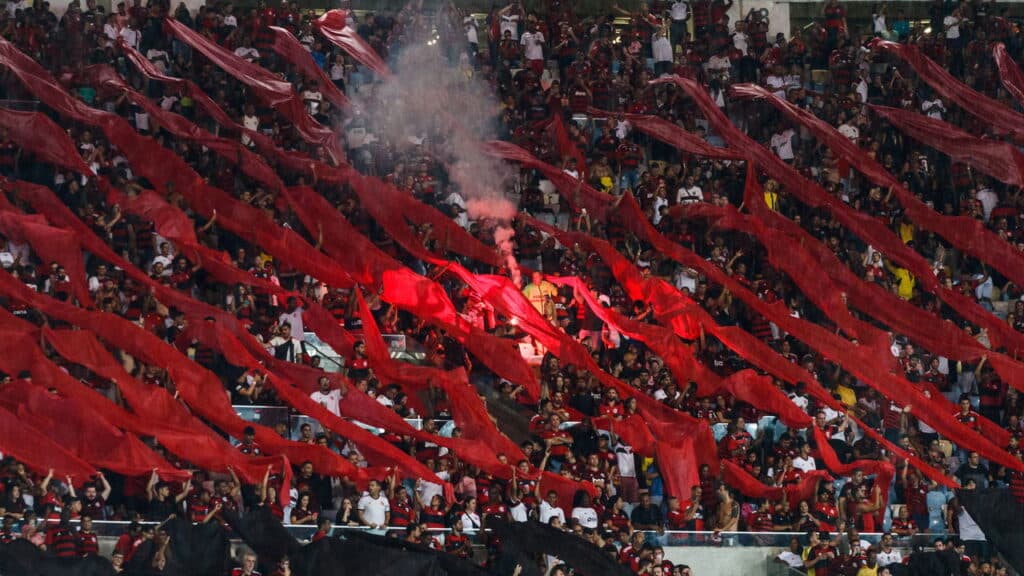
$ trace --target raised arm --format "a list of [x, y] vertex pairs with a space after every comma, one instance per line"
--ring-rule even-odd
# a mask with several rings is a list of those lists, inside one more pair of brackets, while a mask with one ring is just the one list
[[111, 487], [105, 476], [102, 472], [98, 472], [97, 476], [99, 480], [102, 485], [102, 488], [100, 496], [104, 501], [108, 500], [110, 495], [112, 491]]
[[191, 491], [192, 485], [192, 480], [190, 476], [186, 481], [182, 483], [182, 491], [175, 496], [174, 500], [175, 504], [182, 502], [188, 496]]
[[41, 481], [39, 488], [40, 493], [44, 494], [47, 492], [49, 485], [53, 478], [54, 471], [52, 468], [48, 470], [47, 476]]
[[152, 472], [146, 487], [147, 498], [150, 502], [156, 499], [156, 495], [155, 488], [159, 480], [158, 470], [155, 467]]

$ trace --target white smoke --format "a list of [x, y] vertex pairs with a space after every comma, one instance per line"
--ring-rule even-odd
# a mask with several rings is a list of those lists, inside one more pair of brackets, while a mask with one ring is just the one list
[[449, 178], [449, 189], [443, 192], [444, 196], [454, 189], [464, 200], [468, 217], [493, 230], [495, 243], [504, 258], [514, 279], [519, 276], [513, 253], [513, 230], [509, 224], [517, 212], [516, 204], [505, 195], [514, 174], [512, 168], [503, 161], [481, 151], [480, 142], [496, 138], [501, 109], [500, 103], [489, 85], [473, 71], [465, 53], [454, 64], [442, 54], [442, 42], [436, 42], [436, 33], [425, 28], [406, 31], [411, 39], [392, 67], [393, 76], [363, 96], [360, 103], [367, 112], [368, 133], [395, 146], [398, 156], [428, 156], [446, 167]]

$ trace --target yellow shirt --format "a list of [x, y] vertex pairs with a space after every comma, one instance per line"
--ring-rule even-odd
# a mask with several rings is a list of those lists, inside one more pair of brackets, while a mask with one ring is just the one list
[[875, 568], [870, 568], [866, 566], [862, 566], [857, 573], [857, 576], [878, 576], [878, 566], [874, 567]]
[[835, 391], [840, 397], [840, 401], [846, 406], [851, 407], [855, 405], [857, 401], [855, 390], [841, 384], [836, 386]]
[[[801, 557], [803, 560], [807, 560], [812, 549], [810, 546], [804, 546], [802, 550]], [[807, 568], [806, 571], [807, 576], [816, 576], [816, 568]]]
[[554, 298], [557, 294], [557, 289], [552, 283], [542, 280], [539, 285], [531, 283], [524, 287], [522, 291], [524, 295], [537, 310], [537, 311], [546, 316], [546, 297]]
[[916, 227], [912, 224], [900, 223], [898, 230], [898, 233], [903, 243], [908, 243], [914, 240], [914, 236], [916, 231]]
[[770, 209], [777, 211], [779, 199], [778, 198], [778, 194], [774, 192], [764, 191], [764, 198], [767, 205]]
[[914, 289], [916, 285], [916, 280], [910, 272], [904, 268], [893, 268], [891, 271], [898, 281], [898, 295], [901, 299], [908, 300], [913, 298]]

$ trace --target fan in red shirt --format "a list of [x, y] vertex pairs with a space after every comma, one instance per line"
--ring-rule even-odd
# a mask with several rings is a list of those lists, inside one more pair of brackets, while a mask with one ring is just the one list
[[[510, 513], [508, 507], [500, 493], [495, 493], [495, 497], [487, 504], [482, 508], [482, 521], [485, 527], [487, 525], [488, 519], [493, 518], [498, 522], [508, 522], [510, 518]], [[392, 517], [394, 517], [394, 510], [392, 510]]]
[[580, 474], [580, 480], [589, 481], [599, 488], [603, 488], [607, 482], [609, 476], [597, 453], [592, 453], [587, 458], [587, 465]]
[[738, 418], [734, 421], [730, 422], [727, 426], [727, 434], [719, 443], [719, 456], [722, 458], [738, 461], [745, 459], [747, 451], [751, 446], [753, 442], [753, 438], [745, 429], [745, 422], [743, 418]]
[[783, 460], [776, 478], [777, 483], [783, 485], [798, 484], [802, 478], [804, 474], [803, 470], [792, 465], [793, 458], [787, 455]]
[[87, 515], [82, 515], [80, 528], [76, 536], [76, 553], [80, 556], [95, 556], [99, 554], [98, 540], [98, 536], [93, 530], [93, 525], [92, 518]]
[[552, 414], [549, 418], [547, 427], [539, 435], [549, 450], [551, 458], [555, 459], [559, 461], [564, 461], [569, 452], [573, 442], [571, 435], [567, 431], [561, 430], [562, 418], [557, 414]]
[[211, 494], [207, 489], [200, 488], [188, 499], [187, 512], [190, 519], [193, 523], [201, 523], [206, 522], [214, 507]]
[[970, 397], [966, 394], [961, 394], [959, 401], [959, 411], [955, 413], [954, 417], [961, 423], [979, 432], [980, 432], [980, 415], [971, 408]]
[[839, 510], [832, 498], [832, 494], [827, 491], [821, 491], [818, 495], [818, 499], [812, 508], [812, 514], [820, 523], [820, 527], [825, 530], [831, 531], [836, 529], [839, 517]]
[[451, 528], [451, 532], [445, 535], [444, 550], [462, 559], [468, 559], [470, 552], [470, 544], [468, 536], [463, 531], [463, 527], [461, 518], [457, 518]]
[[[683, 510], [678, 498], [674, 496], [670, 496], [667, 502], [667, 511], [665, 516], [666, 526], [667, 530], [675, 530], [679, 531], [688, 529], [686, 524], [688, 524], [686, 511]], [[700, 487], [693, 487], [693, 491], [698, 491]], [[686, 503], [689, 507], [690, 502]]]
[[395, 488], [396, 482], [392, 481], [389, 485], [389, 502], [391, 514], [390, 519], [390, 525], [404, 527], [416, 522], [416, 512], [410, 497], [408, 491], [400, 486]]
[[897, 517], [892, 520], [891, 531], [901, 536], [912, 536], [920, 530], [917, 524], [910, 516], [909, 511], [909, 506], [900, 506], [897, 513]]
[[835, 573], [831, 570], [838, 556], [837, 550], [832, 546], [830, 542], [822, 540], [828, 538], [828, 532], [823, 532], [813, 531], [809, 533], [809, 543], [805, 567], [814, 568], [816, 576], [830, 576]]
[[617, 390], [613, 388], [609, 388], [605, 393], [605, 398], [598, 408], [599, 416], [607, 416], [615, 419], [620, 420], [624, 417], [625, 413], [624, 407], [619, 398]]
[[773, 513], [772, 515], [773, 506], [770, 500], [765, 499], [761, 504], [757, 511], [752, 515], [749, 521], [750, 530], [758, 532], [769, 532], [773, 530], [774, 526]]

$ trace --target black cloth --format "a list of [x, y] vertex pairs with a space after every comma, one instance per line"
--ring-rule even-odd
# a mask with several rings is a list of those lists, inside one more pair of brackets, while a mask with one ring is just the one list
[[154, 541], [150, 540], [141, 544], [125, 567], [126, 574], [133, 576], [147, 576], [154, 573], [163, 576], [222, 576], [228, 572], [230, 564], [230, 544], [226, 531], [217, 523], [193, 524], [182, 516], [168, 521], [163, 527], [170, 539], [170, 543], [166, 556], [166, 568], [160, 572], [153, 571], [153, 561], [156, 550]]
[[256, 510], [241, 518], [232, 513], [225, 513], [225, 517], [243, 541], [254, 550], [271, 572], [275, 563], [285, 555], [289, 558], [293, 576], [352, 576], [372, 574], [376, 576], [484, 576], [487, 572], [467, 561], [420, 545], [406, 542], [402, 539], [385, 537], [356, 531], [345, 531], [342, 538], [328, 537], [302, 547], [268, 510]]
[[41, 550], [29, 542], [22, 539], [18, 539], [8, 544], [0, 544], [0, 575], [51, 576], [111, 576], [115, 574], [108, 559], [95, 556], [83, 558], [58, 558]]
[[1024, 525], [1021, 520], [1024, 516], [1024, 505], [1016, 500], [1008, 490], [1002, 489], [974, 490], [961, 490], [958, 495], [960, 503], [977, 523], [988, 540], [1018, 574], [1024, 573]]
[[523, 576], [530, 576], [539, 573], [535, 562], [530, 560], [540, 554], [545, 554], [555, 556], [579, 573], [590, 575], [613, 576], [626, 576], [632, 574], [627, 568], [588, 541], [574, 535], [535, 521], [524, 523], [496, 523], [492, 528], [495, 535], [502, 541], [503, 559], [493, 573], [498, 574], [510, 574], [516, 563], [523, 565]]

